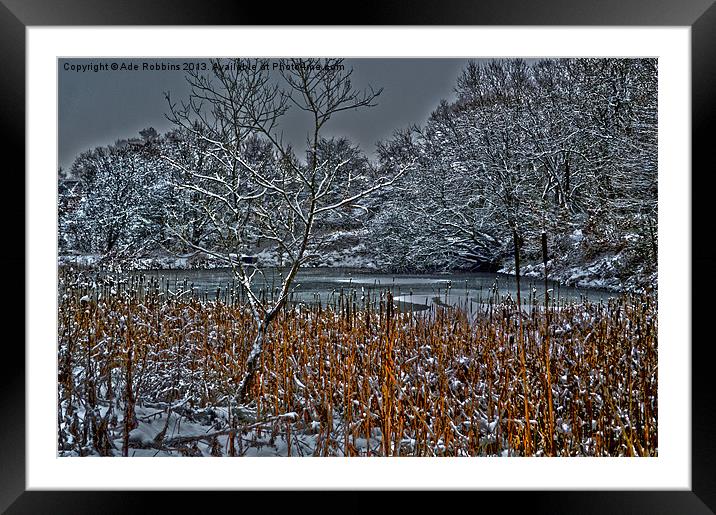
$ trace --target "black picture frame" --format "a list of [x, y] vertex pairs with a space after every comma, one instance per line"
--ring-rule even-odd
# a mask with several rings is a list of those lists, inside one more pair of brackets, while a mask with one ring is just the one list
[[[260, 3], [215, 1], [210, 4], [185, 0], [117, 0], [113, 1], [71, 0], [0, 0], [0, 115], [4, 136], [1, 140], [6, 198], [0, 205], [4, 233], [10, 248], [0, 254], [0, 262], [5, 270], [25, 270], [25, 277], [18, 273], [7, 273], [6, 288], [15, 294], [3, 312], [17, 332], [17, 337], [6, 339], [0, 361], [0, 507], [8, 513], [120, 513], [168, 510], [168, 503], [178, 506], [179, 511], [208, 511], [227, 502], [248, 508], [245, 492], [212, 494], [211, 500], [185, 492], [91, 492], [25, 491], [25, 383], [33, 378], [25, 377], [24, 327], [17, 323], [26, 313], [24, 281], [33, 271], [25, 268], [25, 206], [24, 151], [25, 125], [25, 28], [29, 26], [56, 25], [272, 25], [294, 24], [363, 25], [581, 25], [690, 26], [692, 49], [692, 249], [692, 340], [691, 344], [692, 364], [692, 491], [479, 492], [473, 495], [480, 510], [528, 508], [532, 513], [715, 513], [716, 509], [716, 453], [710, 361], [712, 343], [706, 330], [710, 306], [702, 290], [693, 287], [697, 272], [713, 270], [716, 259], [708, 251], [711, 192], [704, 182], [708, 175], [714, 125], [714, 85], [716, 81], [716, 7], [713, 0], [614, 0], [596, 1], [544, 0], [540, 2], [501, 0], [430, 2], [367, 2], [347, 13], [329, 20], [325, 13], [338, 13], [333, 2], [292, 3], [273, 9]], [[365, 493], [352, 492], [358, 502], [366, 502]], [[410, 495], [412, 501], [422, 502], [423, 495]], [[430, 494], [451, 503], [444, 494]], [[329, 498], [326, 506], [336, 506]]]

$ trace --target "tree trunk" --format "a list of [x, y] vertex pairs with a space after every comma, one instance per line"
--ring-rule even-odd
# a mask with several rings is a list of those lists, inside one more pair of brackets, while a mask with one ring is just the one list
[[520, 237], [516, 229], [513, 228], [514, 252], [515, 267], [515, 271], [517, 294], [517, 299], [518, 311], [521, 311], [521, 301], [520, 278]]
[[254, 340], [253, 345], [247, 360], [247, 368], [241, 381], [238, 388], [238, 403], [243, 404], [252, 385], [259, 360], [263, 349], [263, 345], [268, 324], [270, 321], [266, 322], [262, 321], [259, 325], [257, 334]]
[[658, 263], [658, 248], [656, 236], [656, 232], [654, 228], [654, 221], [652, 216], [648, 216], [648, 224], [650, 240], [652, 255], [655, 264]]
[[134, 399], [132, 390], [133, 354], [133, 344], [130, 332], [130, 322], [128, 322], [128, 326], [126, 331], [128, 348], [127, 352], [125, 378], [125, 408], [123, 426], [123, 437], [122, 456], [128, 457], [129, 445], [129, 434], [137, 425], [135, 415]]
[[567, 202], [569, 201], [570, 183], [570, 169], [569, 160], [566, 160], [565, 163], [564, 177], [564, 181], [563, 194], [564, 192], [563, 206], [567, 206]]
[[542, 250], [544, 267], [544, 286], [545, 306], [545, 310], [547, 310], [549, 305], [548, 282], [547, 267], [548, 256], [547, 258], [547, 237], [546, 232], [543, 231], [541, 235]]

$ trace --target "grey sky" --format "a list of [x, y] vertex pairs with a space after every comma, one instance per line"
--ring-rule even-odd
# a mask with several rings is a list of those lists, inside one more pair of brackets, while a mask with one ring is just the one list
[[[77, 154], [92, 147], [114, 143], [118, 139], [136, 136], [139, 130], [151, 126], [162, 133], [171, 126], [164, 116], [166, 106], [163, 91], [171, 91], [173, 99], [186, 98], [188, 91], [182, 71], [116, 71], [108, 70], [78, 72], [64, 69], [68, 64], [103, 64], [108, 68], [111, 63], [164, 63], [181, 64], [185, 59], [60, 59], [58, 72], [59, 116], [59, 165], [66, 168], [71, 165]], [[346, 59], [344, 64], [354, 69], [352, 79], [355, 86], [361, 88], [371, 86], [384, 89], [378, 100], [378, 106], [371, 109], [343, 113], [330, 120], [325, 129], [327, 136], [346, 136], [358, 144], [369, 156], [373, 156], [376, 142], [388, 136], [396, 129], [415, 123], [423, 123], [442, 98], [452, 99], [455, 79], [466, 63], [465, 59], [386, 59]], [[295, 108], [281, 123], [285, 138], [299, 148], [303, 148], [309, 120]]]

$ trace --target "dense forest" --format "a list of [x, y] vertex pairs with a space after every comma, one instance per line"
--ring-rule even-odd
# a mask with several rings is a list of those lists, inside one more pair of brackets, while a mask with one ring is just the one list
[[[174, 256], [173, 266], [221, 266], [222, 256], [254, 255], [265, 265], [282, 265], [293, 250], [290, 236], [301, 230], [301, 210], [293, 208], [310, 197], [327, 205], [311, 213], [311, 237], [300, 257], [301, 266], [357, 266], [397, 272], [468, 270], [515, 272], [515, 250], [521, 258], [522, 274], [543, 275], [542, 242], [547, 241], [548, 275], [564, 283], [634, 290], [655, 287], [657, 263], [657, 62], [653, 59], [547, 59], [532, 63], [514, 59], [469, 63], [455, 80], [455, 99], [441, 101], [423, 125], [396, 129], [392, 137], [377, 143], [375, 159], [346, 138], [317, 136], [304, 151], [274, 141], [280, 115], [293, 106], [269, 83], [261, 83], [272, 113], [232, 112], [241, 102], [224, 72], [214, 71], [214, 77], [188, 76], [193, 96], [177, 102], [167, 93], [167, 114], [175, 127], [162, 134], [149, 127], [135, 137], [83, 152], [67, 170], [59, 171], [59, 256], [91, 256], [100, 261], [159, 264]], [[361, 98], [350, 98], [354, 106], [380, 109], [379, 92], [371, 90]], [[264, 131], [253, 130], [240, 118], [253, 116], [264, 124]], [[310, 168], [314, 183], [301, 184], [294, 179]]]

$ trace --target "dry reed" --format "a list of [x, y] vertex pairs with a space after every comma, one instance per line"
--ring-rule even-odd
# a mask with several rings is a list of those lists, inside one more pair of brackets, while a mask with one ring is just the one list
[[[520, 313], [510, 300], [485, 303], [477, 314], [469, 315], [464, 309], [435, 307], [423, 313], [397, 311], [390, 292], [339, 295], [330, 305], [291, 305], [272, 323], [248, 407], [235, 406], [236, 391], [257, 326], [238, 296], [214, 301], [173, 293], [144, 278], [126, 284], [92, 283], [64, 270], [59, 280], [58, 433], [60, 454], [128, 455], [130, 447], [179, 450], [185, 455], [198, 455], [197, 438], [167, 439], [167, 423], [150, 443], [129, 437], [138, 424], [134, 406], [156, 407], [158, 414], [174, 412], [192, 420], [215, 425], [204, 439], [214, 455], [240, 455], [251, 442], [244, 437], [286, 441], [288, 455], [377, 456], [653, 456], [657, 454], [657, 306], [651, 295], [626, 295], [606, 303], [561, 304]], [[229, 410], [227, 420], [203, 417], [217, 406]], [[311, 435], [312, 447], [303, 445], [305, 435]]]

